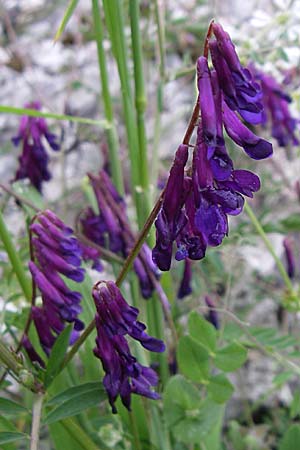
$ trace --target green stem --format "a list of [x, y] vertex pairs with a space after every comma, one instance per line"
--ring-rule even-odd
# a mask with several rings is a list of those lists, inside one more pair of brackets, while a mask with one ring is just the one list
[[80, 426], [76, 423], [74, 419], [68, 418], [66, 419], [65, 419], [60, 422], [65, 429], [70, 435], [73, 439], [77, 441], [82, 449], [83, 450], [101, 450], [100, 447], [95, 444]]
[[15, 355], [10, 351], [7, 348], [0, 340], [0, 359], [8, 369], [12, 371], [16, 376], [18, 376], [23, 367], [17, 360]]
[[24, 269], [19, 255], [13, 243], [9, 233], [6, 227], [1, 210], [0, 212], [0, 238], [2, 241], [12, 266], [25, 297], [29, 301], [31, 301], [31, 284], [29, 278], [27, 277]]
[[[140, 158], [140, 184], [143, 188], [147, 197], [149, 194], [149, 180], [147, 154], [147, 142], [144, 117], [147, 105], [147, 101], [145, 87], [143, 72], [143, 58], [141, 41], [140, 28], [139, 1], [137, 0], [131, 0], [129, 3], [129, 8], [131, 28], [132, 48], [134, 68], [135, 92], [135, 104], [137, 115], [137, 122]], [[150, 213], [148, 209], [147, 214]]]
[[118, 152], [119, 148], [116, 127], [114, 121], [112, 101], [109, 89], [108, 71], [107, 70], [106, 57], [103, 45], [103, 29], [98, 0], [92, 0], [93, 17], [95, 32], [95, 37], [97, 45], [99, 69], [101, 79], [102, 95], [104, 106], [105, 117], [110, 126], [106, 131], [108, 143], [108, 148], [112, 173], [112, 177], [115, 185], [120, 194], [124, 196], [124, 184], [123, 180], [122, 169]]
[[31, 435], [30, 446], [30, 450], [38, 450], [39, 446], [39, 434], [41, 418], [44, 395], [45, 394], [37, 394], [37, 395], [33, 405], [32, 422]]
[[245, 202], [244, 209], [251, 221], [255, 229], [262, 239], [275, 262], [285, 284], [290, 294], [294, 294], [294, 291], [292, 283], [282, 263], [276, 254], [273, 247], [261, 225], [259, 221], [255, 215], [252, 209], [247, 202]]
[[127, 60], [128, 62], [126, 43], [126, 38], [124, 29], [122, 1], [117, 0], [103, 0], [106, 23], [109, 31], [112, 47], [117, 64], [121, 86], [122, 104], [127, 136], [129, 154], [131, 173], [131, 189], [134, 197], [139, 227], [141, 228], [147, 215], [145, 207], [145, 198], [140, 180], [140, 170], [141, 166], [138, 135], [137, 131], [134, 104], [131, 92], [130, 75]]
[[24, 115], [32, 117], [38, 117], [51, 118], [59, 120], [64, 120], [72, 122], [76, 122], [84, 124], [101, 126], [103, 128], [109, 128], [110, 124], [105, 120], [98, 120], [74, 116], [46, 112], [42, 112], [34, 109], [20, 108], [13, 107], [4, 105], [0, 105], [0, 113], [9, 113], [19, 115]]
[[164, 80], [165, 76], [165, 39], [164, 24], [164, 20], [162, 8], [161, 3], [159, 0], [155, 0], [155, 16], [157, 27], [158, 34], [159, 54], [160, 61], [159, 68], [161, 81]]

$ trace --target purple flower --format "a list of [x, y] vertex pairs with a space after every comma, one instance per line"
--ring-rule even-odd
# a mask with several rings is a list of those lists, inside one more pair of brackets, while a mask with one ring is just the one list
[[230, 109], [234, 111], [238, 111], [245, 120], [250, 123], [256, 124], [262, 122], [262, 114], [263, 106], [261, 102], [262, 95], [260, 85], [254, 81], [250, 71], [242, 66], [239, 59], [232, 42], [228, 33], [224, 31], [220, 24], [214, 23], [212, 28], [215, 39], [210, 39], [209, 43], [209, 47], [211, 54], [213, 64], [218, 76], [219, 83], [224, 95], [225, 100]]
[[101, 360], [105, 375], [103, 380], [103, 384], [107, 392], [113, 414], [117, 412], [115, 405], [116, 398], [120, 395], [122, 402], [126, 408], [130, 410], [131, 398], [131, 394], [135, 393], [153, 399], [158, 399], [159, 395], [150, 388], [157, 385], [158, 381], [157, 375], [153, 369], [141, 365], [131, 353], [125, 336], [128, 335], [132, 338], [140, 342], [143, 347], [151, 351], [158, 352], [163, 352], [165, 349], [164, 343], [156, 338], [150, 336], [145, 332], [146, 326], [137, 320], [139, 310], [136, 308], [129, 306], [116, 285], [112, 282], [101, 282], [93, 288], [93, 296], [97, 311], [95, 319], [97, 332], [96, 345], [94, 352], [95, 356]]
[[156, 232], [156, 244], [152, 253], [153, 260], [161, 270], [166, 271], [170, 269], [172, 254], [172, 246], [177, 237], [187, 223], [187, 218], [182, 209], [186, 195], [186, 191], [184, 187], [184, 170], [188, 157], [188, 147], [185, 145], [180, 145], [176, 152], [175, 157], [166, 186], [162, 207], [155, 222]]
[[[42, 188], [42, 182], [50, 180], [51, 176], [48, 167], [48, 155], [45, 148], [44, 143], [46, 140], [51, 149], [57, 152], [60, 148], [60, 145], [58, 144], [56, 135], [50, 133], [48, 127], [44, 118], [40, 117], [31, 117], [25, 116], [21, 118], [19, 130], [17, 135], [11, 139], [14, 145], [18, 146], [21, 140], [23, 144], [22, 153], [19, 157], [19, 162], [20, 164], [14, 180], [29, 178], [30, 182], [35, 186], [37, 190], [41, 192]], [[25, 105], [26, 108], [40, 110], [41, 106], [39, 102], [35, 102]]]
[[287, 271], [290, 278], [293, 279], [295, 275], [295, 259], [293, 251], [293, 246], [292, 242], [289, 238], [285, 238], [283, 241], [283, 245], [284, 247], [286, 260], [287, 266]]
[[272, 145], [255, 134], [244, 125], [234, 111], [238, 111], [243, 117], [248, 114], [261, 114], [261, 105], [257, 102], [260, 96], [258, 86], [252, 79], [248, 70], [242, 67], [229, 37], [217, 24], [213, 29], [216, 39], [208, 42], [215, 70], [209, 70], [207, 58], [203, 56], [198, 59], [197, 66], [200, 119], [198, 126], [196, 144], [193, 151], [192, 167], [187, 168], [188, 156], [188, 145], [179, 145], [165, 188], [162, 206], [155, 221], [156, 233], [156, 243], [152, 253], [153, 260], [161, 270], [170, 270], [174, 242], [177, 243], [176, 260], [190, 259], [197, 260], [204, 258], [207, 246], [219, 246], [228, 233], [228, 215], [237, 215], [241, 213], [244, 203], [244, 196], [253, 197], [253, 193], [260, 189], [260, 179], [253, 173], [246, 170], [235, 170], [233, 163], [227, 152], [223, 135], [223, 125], [231, 139], [245, 150], [252, 159], [262, 159], [272, 155]]
[[[125, 259], [133, 247], [135, 241], [135, 237], [132, 232], [126, 212], [126, 205], [123, 199], [118, 193], [109, 177], [105, 171], [101, 170], [98, 177], [89, 173], [89, 177], [98, 203], [99, 214], [96, 214], [90, 207], [85, 211], [80, 220], [82, 232], [88, 239], [103, 247], [108, 247], [112, 252], [121, 254]], [[139, 280], [142, 296], [146, 299], [150, 298], [154, 290], [153, 277], [158, 278], [159, 274], [156, 266], [153, 262], [151, 256], [151, 251], [145, 243], [134, 262], [134, 269]]]
[[224, 102], [223, 105], [223, 116], [224, 124], [226, 131], [231, 139], [238, 145], [242, 147], [249, 156], [253, 159], [260, 160], [268, 157], [272, 155], [273, 151], [272, 144], [261, 138], [256, 135], [242, 123], [236, 115]]
[[192, 274], [192, 263], [190, 259], [185, 259], [185, 262], [183, 275], [179, 288], [177, 295], [177, 299], [182, 299], [190, 294], [191, 294], [192, 290], [191, 284]]
[[61, 274], [72, 280], [79, 282], [83, 281], [84, 275], [84, 271], [81, 267], [81, 250], [78, 241], [72, 234], [72, 229], [68, 227], [54, 214], [51, 211], [47, 210], [37, 215], [38, 222], [33, 223], [30, 227], [32, 237], [31, 242], [33, 247], [35, 262], [29, 261], [29, 268], [34, 281], [41, 293], [42, 301], [42, 307], [32, 307], [32, 317], [36, 327], [42, 347], [48, 356], [57, 336], [63, 331], [66, 322], [73, 323], [74, 328], [70, 344], [74, 342], [78, 336], [79, 332], [84, 328], [84, 324], [78, 319], [81, 309], [80, 303], [81, 299], [81, 294], [70, 289], [61, 277]]
[[271, 121], [272, 135], [277, 141], [279, 146], [286, 147], [291, 143], [294, 146], [299, 144], [299, 140], [295, 133], [297, 124], [299, 124], [299, 120], [293, 118], [289, 110], [289, 104], [292, 101], [290, 96], [285, 92], [283, 87], [276, 81], [274, 77], [256, 69], [254, 65], [250, 65], [249, 69], [255, 78], [261, 83], [262, 91], [262, 101], [264, 106], [263, 125], [266, 125], [269, 120]]

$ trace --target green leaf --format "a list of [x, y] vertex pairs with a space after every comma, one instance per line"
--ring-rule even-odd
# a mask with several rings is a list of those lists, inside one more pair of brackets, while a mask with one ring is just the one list
[[57, 31], [55, 35], [54, 41], [58, 41], [65, 28], [73, 13], [78, 3], [78, 0], [70, 0], [61, 22]]
[[62, 403], [74, 397], [81, 396], [81, 395], [91, 391], [95, 392], [96, 394], [101, 392], [103, 389], [100, 382], [98, 381], [96, 382], [90, 382], [69, 388], [58, 394], [47, 402], [47, 406], [51, 406]]
[[224, 374], [218, 374], [210, 379], [210, 381], [207, 387], [208, 392], [213, 401], [214, 401], [221, 404], [226, 402], [231, 396], [234, 390], [233, 386]]
[[202, 404], [200, 409], [196, 417], [187, 417], [172, 427], [172, 431], [174, 435], [180, 441], [189, 444], [194, 444], [199, 442], [210, 434], [212, 429], [218, 424], [221, 415], [223, 410], [223, 406], [218, 405], [210, 400], [211, 399], [206, 399]]
[[209, 375], [209, 354], [207, 350], [201, 345], [197, 343], [194, 339], [189, 336], [184, 336], [180, 338], [177, 350], [177, 356], [179, 367], [181, 372], [191, 380], [200, 383], [207, 383]]
[[216, 357], [214, 361], [216, 366], [221, 370], [228, 372], [234, 371], [243, 365], [247, 358], [247, 350], [241, 345], [237, 343], [233, 343], [219, 350], [218, 351]]
[[299, 213], [290, 214], [290, 215], [284, 219], [280, 221], [280, 223], [283, 228], [283, 232], [298, 231], [300, 230], [300, 215]]
[[164, 414], [167, 426], [171, 427], [175, 424], [184, 419], [186, 414], [192, 415], [192, 411], [198, 411], [200, 407], [201, 403], [200, 393], [192, 383], [187, 380], [181, 375], [175, 375], [169, 379], [164, 392]]
[[189, 444], [197, 443], [207, 435], [218, 422], [220, 419], [223, 408], [208, 399], [201, 401], [200, 394], [198, 390], [190, 382], [180, 375], [176, 375], [168, 381], [164, 394], [164, 416], [167, 426], [176, 437], [176, 440]]
[[0, 413], [7, 414], [5, 415], [9, 414], [16, 415], [21, 413], [28, 412], [28, 410], [23, 406], [9, 399], [5, 398], [0, 398]]
[[30, 438], [26, 434], [18, 432], [0, 432], [0, 444], [4, 444], [12, 442], [23, 439], [27, 439]]
[[300, 415], [300, 392], [298, 389], [294, 394], [293, 399], [290, 406], [290, 417], [293, 419], [298, 416]]
[[289, 380], [290, 378], [295, 376], [295, 373], [291, 371], [286, 371], [278, 374], [274, 377], [272, 381], [274, 385], [279, 386], [281, 386]]
[[[79, 390], [77, 391], [77, 395], [68, 396], [66, 400], [61, 403], [49, 413], [46, 417], [44, 421], [45, 424], [50, 424], [59, 420], [76, 415], [88, 408], [99, 405], [100, 402], [106, 399], [106, 394], [100, 382], [99, 382], [98, 386], [83, 393]], [[60, 394], [59, 395], [63, 396], [60, 398], [65, 398], [68, 390]]]
[[300, 436], [300, 426], [295, 424], [288, 429], [284, 435], [282, 440], [279, 446], [279, 450], [299, 450]]
[[189, 316], [188, 327], [190, 336], [209, 350], [210, 355], [214, 356], [216, 348], [216, 344], [217, 336], [216, 330], [214, 326], [200, 315], [196, 311], [192, 311]]
[[58, 337], [51, 351], [49, 360], [47, 366], [46, 370], [44, 383], [47, 388], [59, 372], [70, 341], [70, 336], [73, 328], [73, 324], [71, 324], [66, 327]]

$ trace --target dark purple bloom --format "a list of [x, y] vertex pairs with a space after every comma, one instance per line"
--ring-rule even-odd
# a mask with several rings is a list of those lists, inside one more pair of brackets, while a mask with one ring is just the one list
[[295, 275], [295, 259], [293, 251], [292, 244], [291, 240], [289, 238], [285, 238], [283, 242], [283, 246], [284, 246], [286, 260], [287, 266], [287, 271], [290, 278], [293, 279]]
[[299, 124], [299, 120], [293, 118], [289, 110], [289, 104], [292, 100], [290, 96], [285, 92], [284, 87], [277, 82], [274, 77], [263, 72], [255, 68], [253, 64], [249, 68], [255, 78], [261, 83], [262, 91], [262, 100], [264, 107], [263, 125], [266, 125], [269, 120], [271, 121], [272, 131], [272, 135], [277, 141], [279, 145], [283, 147], [287, 146], [291, 143], [293, 145], [299, 145], [299, 140], [295, 133], [297, 124]]
[[228, 215], [239, 215], [244, 207], [244, 196], [253, 197], [253, 193], [260, 189], [260, 180], [254, 173], [244, 170], [235, 170], [233, 163], [227, 152], [223, 135], [223, 124], [229, 136], [234, 142], [243, 147], [247, 154], [254, 159], [262, 159], [272, 155], [272, 145], [249, 130], [240, 120], [235, 110], [243, 116], [247, 114], [260, 114], [262, 108], [258, 102], [259, 92], [258, 86], [252, 79], [248, 70], [241, 66], [229, 36], [216, 24], [216, 41], [210, 41], [210, 50], [216, 54], [211, 56], [216, 70], [209, 70], [207, 58], [203, 56], [198, 59], [197, 66], [199, 97], [200, 121], [198, 125], [196, 145], [194, 146], [192, 164], [191, 168], [186, 168], [188, 157], [188, 145], [179, 145], [165, 189], [163, 202], [155, 223], [156, 229], [156, 243], [152, 253], [153, 260], [161, 270], [170, 270], [174, 241], [177, 245], [175, 259], [180, 261], [184, 259], [197, 260], [204, 258], [207, 246], [219, 246], [228, 232]]
[[155, 222], [156, 230], [156, 245], [153, 250], [153, 260], [161, 270], [165, 271], [170, 269], [172, 254], [172, 248], [173, 242], [187, 223], [187, 218], [182, 210], [186, 194], [184, 187], [184, 170], [188, 157], [188, 147], [185, 145], [180, 145], [176, 152], [175, 157], [166, 186], [162, 207]]
[[60, 274], [64, 275], [68, 278], [77, 282], [83, 281], [84, 275], [84, 271], [81, 267], [81, 249], [77, 240], [72, 234], [72, 229], [68, 227], [54, 214], [51, 211], [47, 210], [37, 215], [38, 222], [33, 223], [30, 227], [32, 237], [31, 242], [33, 247], [35, 262], [29, 261], [29, 268], [34, 281], [41, 293], [43, 303], [41, 307], [36, 307], [32, 308], [32, 317], [36, 327], [42, 347], [48, 356], [57, 336], [62, 332], [65, 327], [65, 322], [74, 323], [74, 328], [70, 343], [72, 345], [85, 325], [77, 318], [81, 311], [80, 300], [81, 302], [81, 294], [70, 289], [62, 278]]
[[211, 53], [212, 61], [217, 73], [220, 86], [224, 94], [224, 98], [230, 109], [234, 111], [238, 111], [245, 120], [250, 123], [256, 124], [262, 122], [262, 114], [263, 106], [261, 102], [262, 95], [260, 85], [254, 81], [250, 71], [242, 66], [239, 59], [232, 42], [228, 33], [224, 31], [220, 24], [215, 23], [211, 26], [216, 39], [210, 39], [209, 44], [209, 48]]
[[[16, 147], [22, 140], [23, 146], [22, 153], [19, 158], [20, 165], [15, 176], [15, 180], [27, 178], [41, 193], [43, 181], [48, 181], [51, 177], [48, 167], [48, 156], [44, 144], [46, 140], [51, 149], [57, 152], [60, 148], [60, 145], [58, 144], [56, 135], [50, 133], [48, 127], [44, 118], [40, 117], [31, 117], [25, 116], [21, 118], [19, 130], [17, 135], [11, 139]], [[41, 106], [39, 102], [34, 102], [24, 106], [28, 108], [40, 110]]]
[[103, 381], [113, 413], [117, 412], [115, 405], [116, 398], [120, 395], [123, 404], [130, 410], [131, 398], [131, 394], [135, 393], [153, 399], [159, 398], [159, 395], [150, 388], [158, 384], [158, 379], [157, 375], [153, 369], [141, 365], [131, 353], [125, 336], [127, 335], [140, 342], [142, 346], [151, 351], [158, 352], [163, 352], [165, 349], [164, 343], [156, 338], [150, 336], [145, 332], [146, 326], [137, 320], [138, 313], [138, 309], [128, 305], [117, 286], [112, 282], [102, 282], [93, 288], [93, 296], [97, 311], [95, 319], [97, 332], [96, 345], [93, 353], [101, 360], [105, 375]]
[[178, 299], [182, 299], [186, 296], [190, 294], [191, 294], [192, 290], [191, 284], [192, 274], [192, 263], [190, 259], [185, 259], [185, 262], [183, 275], [179, 288], [177, 295]]
[[[89, 240], [103, 247], [108, 247], [112, 252], [117, 253], [126, 258], [134, 244], [135, 238], [130, 227], [126, 212], [126, 204], [115, 188], [107, 173], [101, 170], [98, 177], [89, 173], [89, 177], [98, 203], [99, 212], [97, 215], [90, 207], [85, 211], [80, 220], [82, 232]], [[154, 290], [153, 277], [158, 278], [159, 274], [156, 266], [153, 262], [151, 256], [151, 251], [148, 246], [144, 244], [134, 263], [134, 269], [139, 280], [142, 296], [146, 299], [150, 298]]]
[[229, 108], [225, 102], [223, 104], [223, 116], [224, 124], [226, 131], [231, 139], [238, 145], [242, 147], [249, 156], [254, 159], [258, 160], [266, 158], [272, 155], [273, 151], [272, 144], [263, 139], [256, 135], [242, 123], [233, 111]]

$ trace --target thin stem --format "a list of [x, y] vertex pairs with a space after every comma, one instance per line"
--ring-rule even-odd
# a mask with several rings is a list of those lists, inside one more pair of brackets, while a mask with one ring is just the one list
[[214, 19], [212, 19], [209, 25], [205, 40], [204, 45], [203, 56], [206, 58], [208, 58], [209, 46], [209, 40], [211, 36], [212, 32], [212, 28], [214, 21]]
[[161, 80], [164, 80], [165, 76], [165, 41], [164, 22], [164, 18], [162, 1], [160, 0], [155, 0], [155, 18], [157, 27], [158, 35], [159, 58], [160, 58], [159, 64], [159, 68], [160, 76]]
[[15, 198], [21, 203], [23, 203], [30, 207], [31, 208], [36, 212], [39, 212], [42, 211], [31, 202], [27, 199], [21, 195], [17, 193], [11, 188], [5, 185], [0, 183], [0, 188]]
[[137, 425], [135, 416], [132, 412], [128, 412], [129, 418], [131, 424], [131, 428], [133, 433], [134, 444], [134, 448], [137, 450], [143, 450], [142, 447], [139, 436], [139, 431]]
[[101, 447], [100, 447], [94, 443], [86, 432], [76, 423], [74, 419], [70, 418], [65, 419], [60, 421], [61, 424], [74, 440], [78, 442], [82, 450], [101, 450]]
[[85, 124], [90, 125], [95, 125], [100, 126], [105, 129], [110, 127], [110, 124], [105, 120], [98, 120], [75, 116], [66, 115], [53, 113], [39, 111], [34, 109], [11, 107], [13, 106], [0, 105], [0, 113], [7, 113], [19, 115], [24, 115], [32, 117], [38, 117], [51, 118], [59, 120], [63, 120]]
[[124, 194], [124, 186], [121, 163], [120, 163], [118, 139], [116, 128], [114, 121], [112, 101], [109, 89], [109, 83], [106, 59], [106, 57], [103, 45], [103, 29], [98, 0], [92, 0], [93, 17], [95, 32], [95, 37], [97, 45], [99, 69], [101, 80], [102, 95], [104, 106], [105, 117], [110, 126], [106, 131], [108, 143], [108, 148], [113, 181], [119, 193], [122, 195]]
[[2, 241], [5, 249], [7, 253], [13, 269], [24, 294], [25, 298], [29, 301], [31, 300], [31, 292], [30, 281], [26, 274], [21, 260], [16, 248], [13, 243], [9, 233], [6, 227], [1, 210], [0, 213], [0, 238]]
[[17, 359], [15, 354], [8, 350], [6, 346], [0, 340], [0, 359], [6, 367], [10, 370], [16, 375], [18, 376], [21, 369], [22, 371], [23, 367]]
[[246, 213], [251, 221], [255, 229], [262, 239], [275, 262], [285, 284], [290, 294], [294, 294], [294, 291], [292, 283], [282, 263], [276, 254], [272, 245], [261, 225], [259, 221], [255, 215], [252, 209], [247, 202], [245, 202], [244, 209]]
[[37, 395], [33, 405], [32, 422], [31, 434], [30, 445], [30, 450], [38, 450], [39, 446], [39, 434], [41, 418], [43, 400], [44, 398], [44, 394], [37, 394]]

